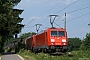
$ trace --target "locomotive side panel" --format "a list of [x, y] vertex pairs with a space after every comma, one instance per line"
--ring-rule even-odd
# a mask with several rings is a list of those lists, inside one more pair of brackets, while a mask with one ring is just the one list
[[47, 33], [45, 32], [36, 36], [35, 45], [36, 48], [38, 49], [47, 48], [47, 43], [48, 45], [47, 40]]

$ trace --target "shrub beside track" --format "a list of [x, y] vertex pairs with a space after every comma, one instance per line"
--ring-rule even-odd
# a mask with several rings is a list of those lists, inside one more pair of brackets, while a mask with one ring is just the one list
[[41, 53], [35, 54], [28, 50], [21, 49], [19, 53], [18, 54], [22, 56], [25, 60], [76, 60], [85, 59], [90, 60], [90, 51], [87, 50], [87, 51], [82, 50], [69, 52], [74, 55], [71, 57], [69, 57], [67, 53], [62, 55], [58, 55], [57, 57], [57, 55], [55, 56], [43, 53]]

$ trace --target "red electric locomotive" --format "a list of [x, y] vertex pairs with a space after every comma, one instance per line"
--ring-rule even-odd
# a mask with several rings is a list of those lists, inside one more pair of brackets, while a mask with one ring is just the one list
[[30, 45], [27, 47], [29, 48], [33, 51], [38, 52], [38, 51], [49, 52], [66, 52], [68, 48], [68, 41], [66, 29], [62, 28], [48, 28], [47, 30], [43, 31], [43, 32], [36, 35], [34, 35], [30, 38], [25, 41], [29, 40], [28, 41], [26, 45]]

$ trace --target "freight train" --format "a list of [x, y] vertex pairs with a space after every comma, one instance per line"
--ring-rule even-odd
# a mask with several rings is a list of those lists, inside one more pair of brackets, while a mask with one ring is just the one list
[[48, 29], [42, 32], [32, 36], [25, 39], [25, 42], [26, 48], [34, 52], [43, 52], [41, 51], [46, 52], [53, 52], [51, 53], [60, 52], [66, 52], [68, 48], [68, 42], [67, 33], [65, 28], [48, 28]]

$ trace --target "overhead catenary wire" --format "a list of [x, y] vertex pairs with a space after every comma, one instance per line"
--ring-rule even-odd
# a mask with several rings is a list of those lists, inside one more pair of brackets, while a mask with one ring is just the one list
[[[80, 0], [78, 0], [69, 5], [59, 11], [54, 14], [56, 14], [60, 12], [69, 7], [78, 2]], [[60, 2], [53, 7], [53, 8], [59, 4]], [[62, 2], [64, 0], [60, 1]], [[50, 11], [52, 9], [51, 7]], [[61, 15], [60, 19], [62, 17]], [[44, 21], [43, 19], [42, 23]], [[48, 9], [48, 11], [49, 11], [49, 10]], [[45, 18], [45, 20], [46, 20], [46, 19]], [[58, 19], [57, 18], [57, 20], [58, 20]]]
[[55, 24], [59, 27], [61, 28], [58, 24], [54, 22], [54, 24]]
[[[59, 13], [65, 9], [71, 6], [79, 1], [80, 0], [78, 0], [69, 5], [57, 12], [55, 14]], [[58, 18], [57, 20], [61, 18], [62, 17], [63, 17], [64, 14]], [[59, 26], [59, 25], [58, 24], [58, 26]]]
[[60, 2], [55, 5], [45, 12], [44, 13], [39, 16], [41, 16], [46, 13], [50, 11], [50, 10], [54, 8], [62, 2], [63, 0], [60, 1]]
[[89, 8], [90, 8], [90, 6], [85, 7], [81, 8], [71, 11], [65, 13], [71, 13], [82, 10]]
[[59, 18], [54, 21], [56, 21], [63, 17], [64, 14], [60, 16], [58, 16]]
[[[70, 22], [71, 21], [82, 17], [86, 15], [90, 14], [90, 12], [86, 13], [77, 17], [71, 19], [65, 22]], [[64, 24], [62, 23], [58, 25]]]
[[[86, 13], [77, 17], [74, 18], [67, 21], [68, 22], [69, 22], [76, 19], [80, 18], [86, 15], [90, 14], [90, 12]], [[66, 13], [70, 13], [78, 11], [89, 8], [90, 6], [85, 6], [87, 7], [80, 8]], [[61, 25], [56, 24], [59, 26]]]
[[36, 19], [37, 18], [33, 19], [27, 24], [26, 24], [24, 28], [34, 20]]
[[79, 1], [80, 0], [78, 0], [69, 5], [62, 9], [55, 13], [55, 14], [59, 13], [65, 9], [71, 6]]
[[[28, 27], [29, 28], [33, 29], [31, 28], [33, 28], [37, 25], [32, 26]], [[42, 27], [46, 29], [47, 28], [49, 27], [45, 27], [43, 24]], [[26, 31], [30, 31], [30, 29], [28, 30]]]
[[34, 26], [29, 26], [27, 27], [23, 27], [26, 28], [30, 28]]
[[[90, 5], [89, 5], [90, 3], [78, 9], [71, 11], [65, 13], [72, 13], [77, 11], [84, 10], [84, 9], [90, 8]], [[63, 17], [64, 14], [62, 16], [60, 16], [60, 18]], [[59, 18], [58, 19], [56, 19], [56, 21], [59, 20]], [[87, 5], [89, 5], [88, 7]], [[75, 3], [77, 2], [77, 1]], [[86, 7], [85, 7], [86, 6]], [[62, 9], [63, 10], [63, 9]]]
[[50, 17], [48, 15], [47, 18], [46, 18], [40, 22], [38, 23], [41, 23], [45, 21]]
[[[55, 7], [60, 4], [63, 0], [61, 0], [61, 1], [52, 7], [44, 13], [39, 16], [42, 16], [44, 14], [48, 12]], [[49, 15], [48, 17], [41, 21], [40, 23], [43, 22], [48, 19]]]
[[[40, 22], [40, 23], [45, 21], [50, 17], [48, 16], [47, 18]], [[23, 28], [29, 28], [33, 26], [27, 26]]]
[[[74, 4], [80, 0], [78, 0], [73, 3], [64, 8], [59, 11], [54, 14], [56, 14], [60, 12]], [[54, 8], [56, 6], [64, 0], [61, 0], [61, 1], [51, 8], [47, 11], [47, 12]], [[32, 19], [29, 23], [24, 26], [26, 26], [32, 22], [32, 21], [36, 19], [35, 17], [34, 19]], [[44, 13], [39, 16], [39, 17], [43, 15]], [[42, 22], [45, 20], [46, 20], [45, 18]], [[45, 11], [45, 13], [46, 13], [46, 12]]]
[[[62, 17], [63, 17], [64, 14], [60, 16], [58, 16], [59, 18], [54, 21], [56, 21]], [[54, 24], [55, 24], [60, 27], [59, 25], [54, 22]], [[48, 26], [49, 25], [45, 26], [48, 27]]]
[[[43, 15], [48, 12], [55, 7], [60, 4], [63, 0], [60, 1], [60, 2], [55, 5], [45, 12], [39, 16], [39, 17]], [[24, 26], [26, 26], [32, 22], [32, 21], [36, 19], [35, 17], [34, 19], [33, 19], [28, 23]], [[46, 20], [45, 18], [42, 22], [45, 20]]]
[[[80, 8], [72, 11], [66, 12], [67, 13], [71, 13], [82, 10], [89, 8], [90, 8], [90, 5], [89, 4], [90, 4], [90, 3], [88, 4], [83, 6], [83, 7]], [[58, 26], [60, 26], [59, 23]], [[63, 15], [60, 17], [61, 18]], [[88, 5], [89, 5], [88, 7], [87, 5]], [[57, 20], [58, 20], [58, 19], [57, 18]]]
[[[31, 29], [35, 27], [35, 25], [31, 26], [27, 27], [27, 28], [31, 28]], [[30, 31], [30, 29], [26, 30], [29, 31]], [[25, 27], [24, 29], [26, 29]]]
[[[69, 12], [65, 12], [67, 13], [70, 13], [82, 10], [89, 8], [90, 6], [85, 6], [87, 7], [83, 7]], [[87, 14], [84, 14], [74, 18], [67, 21], [68, 22], [75, 19], [79, 18], [88, 14], [90, 13], [85, 13]], [[65, 9], [72, 5], [71, 3], [70, 5], [69, 5], [65, 8], [62, 9], [64, 10]], [[44, 20], [49, 19], [47, 18], [42, 21], [39, 22], [41, 22], [46, 21]], [[58, 11], [58, 13], [60, 12], [62, 11]], [[76, 0], [78, 1], [80, 0]], [[75, 3], [76, 3], [76, 2], [75, 1]], [[57, 20], [58, 20], [58, 19], [57, 18]], [[58, 26], [59, 26], [59, 25], [58, 24]]]
[[[90, 6], [86, 6], [89, 5], [90, 4], [90, 3], [78, 9], [71, 11], [65, 13], [71, 13], [82, 10], [89, 8], [90, 8]], [[55, 21], [59, 20], [62, 16], [63, 17], [64, 14], [57, 19]], [[59, 26], [59, 25], [58, 24], [58, 26]]]
[[68, 22], [73, 20], [84, 16], [90, 14], [90, 12], [86, 13], [82, 15], [79, 16], [67, 21]]

